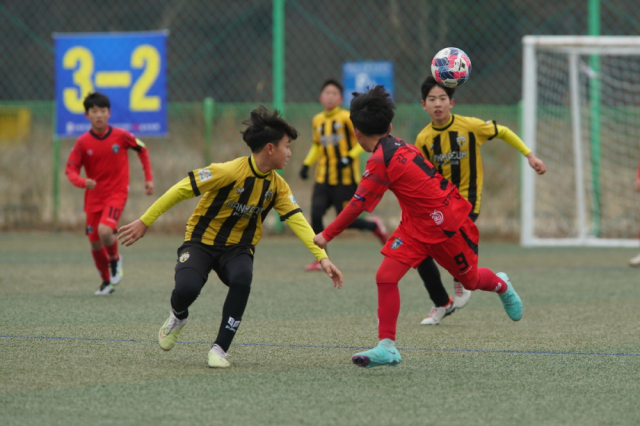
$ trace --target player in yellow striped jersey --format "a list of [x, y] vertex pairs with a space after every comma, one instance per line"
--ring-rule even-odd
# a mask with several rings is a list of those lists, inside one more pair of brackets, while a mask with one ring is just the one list
[[181, 201], [203, 195], [187, 224], [184, 244], [178, 249], [178, 260], [175, 270], [175, 285], [171, 298], [172, 312], [158, 334], [161, 349], [168, 350], [173, 348], [189, 314], [188, 308], [195, 301], [213, 269], [229, 290], [223, 307], [223, 315], [216, 340], [208, 355], [208, 366], [221, 368], [228, 367], [227, 352], [241, 321], [249, 296], [253, 272], [253, 255], [262, 235], [262, 224], [272, 207], [279, 213], [281, 220], [286, 220], [294, 232], [316, 258], [336, 287], [342, 287], [342, 274], [331, 262], [325, 252], [313, 243], [314, 232], [304, 217], [285, 180], [273, 170], [284, 168], [291, 154], [290, 141], [297, 138], [297, 131], [279, 116], [277, 111], [271, 112], [262, 106], [251, 112], [251, 117], [243, 123], [248, 126], [243, 133], [243, 138], [252, 151], [251, 157], [241, 157], [226, 163], [213, 163], [206, 167], [189, 172], [188, 176], [172, 187], [149, 208], [141, 218], [119, 229], [119, 238], [126, 247], [142, 238], [151, 224], [162, 214]]
[[[459, 193], [469, 201], [473, 207], [469, 216], [474, 222], [479, 215], [482, 196], [483, 178], [484, 178], [480, 148], [486, 141], [496, 138], [501, 139], [524, 155], [527, 159], [530, 166], [540, 175], [545, 173], [546, 167], [512, 130], [493, 121], [483, 121], [477, 118], [450, 114], [455, 102], [453, 98], [455, 90], [438, 84], [433, 77], [429, 75], [421, 85], [421, 106], [433, 120], [418, 134], [415, 145], [446, 179], [458, 186]], [[457, 308], [462, 308], [468, 302], [471, 292], [465, 289], [458, 281], [454, 280], [455, 299], [450, 298], [443, 286], [438, 268], [432, 258], [427, 258], [417, 269], [434, 304], [428, 317], [421, 322], [425, 325], [435, 325]]]
[[[308, 177], [309, 169], [314, 163], [318, 163], [315, 172], [315, 182], [313, 190], [311, 212], [311, 222], [314, 232], [319, 233], [324, 230], [322, 219], [327, 210], [333, 206], [338, 214], [351, 199], [357, 187], [361, 175], [359, 157], [364, 151], [356, 141], [351, 121], [349, 117], [349, 111], [339, 108], [343, 101], [343, 87], [337, 80], [329, 79], [322, 84], [319, 100], [324, 110], [312, 119], [313, 144], [298, 175], [305, 181]], [[370, 220], [357, 219], [348, 227], [358, 229], [372, 231], [380, 240], [384, 244], [389, 236], [381, 219], [377, 217], [371, 217]], [[316, 261], [306, 267], [306, 271], [321, 270], [321, 265]]]

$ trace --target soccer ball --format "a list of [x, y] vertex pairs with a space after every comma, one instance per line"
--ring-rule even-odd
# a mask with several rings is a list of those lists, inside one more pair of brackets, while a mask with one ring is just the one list
[[431, 73], [437, 82], [447, 87], [453, 88], [462, 84], [468, 80], [472, 67], [471, 62], [467, 54], [460, 49], [453, 47], [441, 49], [434, 57], [431, 64]]

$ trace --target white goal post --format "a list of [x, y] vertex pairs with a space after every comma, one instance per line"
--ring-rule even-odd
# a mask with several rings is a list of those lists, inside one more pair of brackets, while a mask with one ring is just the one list
[[523, 140], [547, 166], [547, 174], [538, 177], [524, 159], [521, 169], [521, 246], [590, 246], [639, 247], [638, 234], [640, 226], [640, 196], [633, 188], [638, 166], [640, 147], [640, 36], [524, 36], [523, 41]]

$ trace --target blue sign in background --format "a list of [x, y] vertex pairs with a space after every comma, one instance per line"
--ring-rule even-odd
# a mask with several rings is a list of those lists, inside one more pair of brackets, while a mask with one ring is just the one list
[[90, 129], [90, 124], [84, 115], [83, 100], [88, 93], [96, 91], [103, 93], [109, 97], [111, 104], [111, 117], [109, 123], [114, 126], [123, 128], [137, 135], [167, 135], [166, 58], [166, 44], [168, 31], [154, 32], [110, 33], [54, 33], [55, 57], [56, 133], [59, 137], [75, 137]]
[[368, 88], [372, 88], [376, 85], [383, 85], [393, 98], [393, 63], [389, 61], [363, 61], [359, 62], [347, 62], [343, 64], [342, 70], [343, 74], [344, 102], [348, 106], [352, 98], [352, 92], [365, 92]]

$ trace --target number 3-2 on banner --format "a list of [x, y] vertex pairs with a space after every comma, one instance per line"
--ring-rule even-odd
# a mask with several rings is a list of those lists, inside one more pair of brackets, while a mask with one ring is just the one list
[[[132, 52], [130, 65], [134, 69], [143, 69], [142, 73], [138, 79], [134, 82], [130, 92], [129, 101], [129, 107], [131, 111], [142, 112], [152, 112], [161, 110], [161, 100], [159, 96], [147, 96], [148, 92], [155, 82], [160, 72], [161, 64], [161, 56], [157, 49], [150, 45], [140, 45]], [[63, 68], [67, 70], [73, 70], [73, 82], [76, 87], [65, 88], [63, 92], [63, 100], [65, 108], [70, 112], [78, 114], [84, 113], [83, 101], [85, 96], [95, 90], [93, 80], [95, 75], [94, 70], [94, 56], [90, 50], [81, 46], [75, 46], [66, 51], [63, 58]], [[125, 77], [121, 81], [129, 82], [125, 87], [130, 86], [131, 74], [128, 70], [118, 73], [120, 78]], [[109, 87], [114, 87], [110, 82], [109, 75], [103, 73], [102, 81]]]

